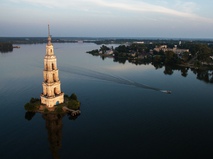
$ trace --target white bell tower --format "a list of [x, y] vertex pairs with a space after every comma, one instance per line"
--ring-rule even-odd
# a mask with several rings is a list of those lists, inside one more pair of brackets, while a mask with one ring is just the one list
[[46, 47], [46, 54], [44, 58], [44, 65], [43, 76], [44, 80], [42, 84], [43, 88], [43, 92], [40, 97], [41, 97], [41, 103], [46, 105], [48, 107], [52, 107], [56, 105], [64, 102], [64, 94], [65, 93], [61, 92], [61, 84], [59, 78], [59, 71], [57, 68], [57, 60], [55, 55], [54, 54], [54, 50], [53, 46], [51, 42], [50, 29], [49, 24], [48, 26], [48, 39]]

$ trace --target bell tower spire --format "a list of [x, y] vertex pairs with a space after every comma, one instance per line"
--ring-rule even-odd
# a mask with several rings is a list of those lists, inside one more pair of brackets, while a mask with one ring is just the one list
[[49, 23], [48, 26], [48, 44], [47, 42], [48, 46], [52, 45], [51, 41], [50, 28]]

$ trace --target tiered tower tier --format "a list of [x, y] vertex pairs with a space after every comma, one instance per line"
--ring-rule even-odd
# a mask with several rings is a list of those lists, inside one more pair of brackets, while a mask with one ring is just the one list
[[49, 25], [48, 26], [48, 42], [46, 46], [46, 54], [44, 58], [44, 67], [43, 74], [44, 80], [42, 84], [43, 88], [43, 92], [41, 95], [41, 103], [46, 105], [48, 107], [53, 107], [53, 106], [64, 102], [64, 94], [65, 93], [61, 92], [61, 84], [59, 78], [59, 71], [57, 68], [57, 60], [55, 55], [54, 54], [54, 50], [53, 46], [51, 42], [51, 39]]

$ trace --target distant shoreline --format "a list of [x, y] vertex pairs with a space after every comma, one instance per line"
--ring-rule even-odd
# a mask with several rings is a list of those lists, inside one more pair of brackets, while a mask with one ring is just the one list
[[[99, 45], [100, 44], [122, 44], [135, 42], [139, 42], [143, 41], [144, 43], [155, 42], [168, 42], [173, 41], [171, 42], [180, 41], [186, 41], [202, 43], [213, 43], [213, 37], [212, 39], [210, 38], [165, 38], [155, 37], [157, 38], [152, 37], [148, 38], [132, 37], [52, 37], [52, 43], [94, 43]], [[46, 43], [46, 37], [0, 37], [0, 43], [4, 43], [21, 44], [41, 44]]]

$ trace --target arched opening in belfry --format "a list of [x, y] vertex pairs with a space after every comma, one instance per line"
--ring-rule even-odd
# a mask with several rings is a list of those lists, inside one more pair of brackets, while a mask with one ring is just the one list
[[44, 81], [47, 82], [47, 74], [45, 72], [44, 77]]
[[48, 70], [48, 64], [45, 65], [45, 70]]
[[53, 75], [53, 81], [56, 82], [56, 76], [54, 72]]
[[53, 62], [52, 65], [52, 70], [55, 70], [55, 66]]
[[58, 93], [57, 92], [57, 88], [55, 86], [54, 90], [54, 94], [57, 95]]

